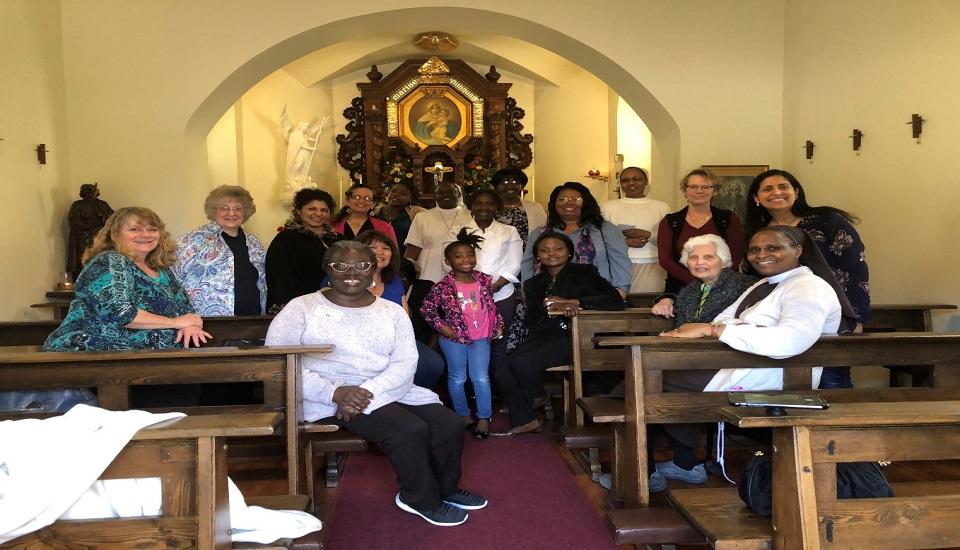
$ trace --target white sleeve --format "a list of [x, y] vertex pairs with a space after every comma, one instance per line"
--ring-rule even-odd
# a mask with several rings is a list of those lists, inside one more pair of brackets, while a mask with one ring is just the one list
[[523, 254], [523, 244], [518, 232], [513, 226], [507, 226], [508, 230], [508, 239], [503, 243], [504, 259], [502, 272], [495, 275], [494, 280], [499, 276], [513, 283], [519, 283], [518, 275], [520, 271]]
[[405, 245], [412, 245], [422, 249], [427, 247], [424, 246], [423, 226], [426, 219], [427, 212], [422, 212], [421, 215], [417, 215], [412, 221], [410, 229], [405, 240]]
[[[790, 290], [779, 295], [779, 320], [776, 325], [767, 327], [745, 324], [727, 325], [720, 337], [721, 341], [740, 351], [780, 359], [791, 357], [802, 353], [811, 347], [821, 336], [827, 319], [832, 309], [837, 307], [837, 297], [828, 285], [818, 285], [814, 280], [806, 280], [792, 284]], [[772, 295], [763, 301], [773, 299]], [[727, 313], [726, 309], [718, 318]]]
[[[264, 345], [271, 346], [303, 345], [302, 339], [306, 326], [306, 309], [303, 301], [299, 299], [294, 299], [287, 304], [274, 318], [269, 326]], [[304, 401], [311, 401], [325, 406], [336, 405], [332, 400], [334, 392], [341, 384], [323, 377], [318, 373], [307, 368], [302, 368], [301, 375]], [[308, 357], [302, 356], [302, 361], [310, 361]]]

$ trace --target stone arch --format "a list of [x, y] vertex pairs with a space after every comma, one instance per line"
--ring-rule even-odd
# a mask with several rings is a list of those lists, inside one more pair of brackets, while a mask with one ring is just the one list
[[527, 19], [498, 12], [471, 8], [437, 6], [384, 11], [354, 16], [327, 23], [290, 37], [265, 50], [237, 68], [211, 92], [192, 114], [186, 126], [186, 162], [185, 173], [188, 182], [204, 180], [206, 156], [206, 136], [225, 111], [260, 80], [279, 68], [311, 52], [364, 33], [395, 31], [399, 28], [422, 29], [424, 20], [443, 21], [443, 29], [455, 33], [476, 33], [477, 29], [496, 29], [498, 34], [526, 41], [553, 52], [588, 70], [622, 97], [646, 123], [652, 135], [652, 170], [659, 181], [678, 181], [680, 160], [680, 137], [679, 126], [667, 110], [640, 81], [617, 63], [582, 41]]

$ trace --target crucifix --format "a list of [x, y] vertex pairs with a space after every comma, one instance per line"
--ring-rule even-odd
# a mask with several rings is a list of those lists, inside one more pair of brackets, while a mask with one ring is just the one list
[[441, 161], [437, 161], [433, 167], [424, 168], [425, 171], [433, 174], [434, 180], [434, 188], [441, 183], [445, 174], [453, 171], [453, 167], [445, 167]]

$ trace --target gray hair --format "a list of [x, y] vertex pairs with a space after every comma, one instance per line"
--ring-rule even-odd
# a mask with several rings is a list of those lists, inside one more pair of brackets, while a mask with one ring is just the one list
[[376, 257], [369, 245], [355, 240], [340, 240], [329, 246], [323, 256], [323, 265], [326, 266], [332, 262], [338, 256], [349, 251], [357, 251], [362, 253], [366, 258], [366, 260], [376, 262]]
[[205, 200], [204, 206], [205, 214], [210, 221], [214, 221], [217, 208], [225, 199], [233, 199], [239, 201], [244, 210], [244, 223], [255, 214], [256, 208], [251, 193], [241, 186], [221, 185], [212, 190]]
[[681, 265], [686, 266], [688, 259], [689, 253], [691, 253], [694, 247], [708, 245], [714, 245], [717, 257], [720, 259], [724, 268], [732, 266], [732, 256], [728, 244], [719, 235], [713, 234], [706, 234], [704, 235], [696, 236], [689, 239], [683, 244], [680, 260]]

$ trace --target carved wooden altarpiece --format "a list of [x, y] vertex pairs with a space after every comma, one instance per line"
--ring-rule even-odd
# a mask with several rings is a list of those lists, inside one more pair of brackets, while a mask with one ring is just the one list
[[376, 189], [390, 186], [396, 181], [409, 181], [417, 187], [423, 204], [432, 204], [434, 177], [423, 170], [439, 162], [454, 170], [444, 175], [444, 181], [454, 181], [466, 190], [486, 185], [494, 171], [506, 167], [526, 168], [532, 161], [532, 134], [522, 134], [524, 112], [508, 94], [511, 84], [497, 82], [500, 77], [494, 67], [483, 76], [462, 60], [443, 60], [432, 56], [429, 60], [409, 60], [385, 77], [374, 68], [367, 75], [370, 82], [358, 83], [360, 94], [342, 114], [347, 118], [346, 133], [337, 136], [339, 164], [348, 171], [353, 182], [363, 181]]

